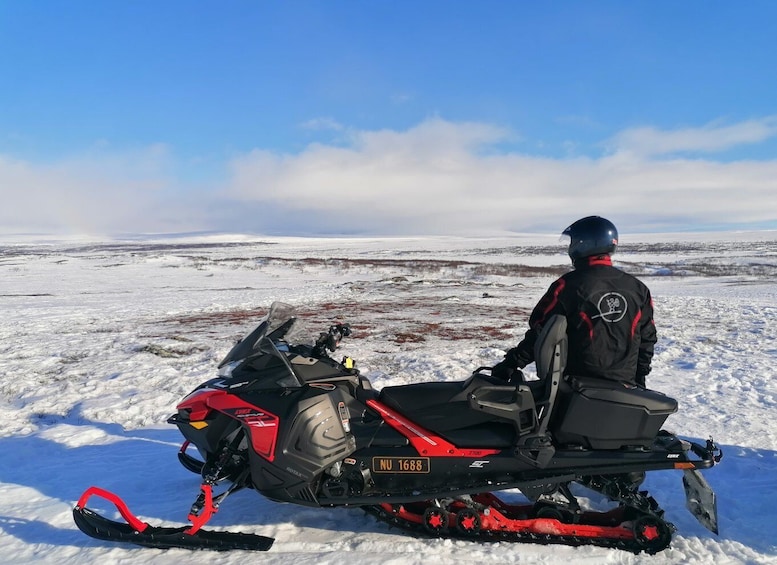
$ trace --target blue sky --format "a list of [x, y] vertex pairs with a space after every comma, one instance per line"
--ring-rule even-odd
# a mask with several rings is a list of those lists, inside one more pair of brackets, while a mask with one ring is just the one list
[[6, 205], [0, 215], [0, 233], [105, 233], [216, 231], [286, 234], [397, 234], [559, 231], [582, 214], [610, 216], [623, 231], [672, 231], [777, 227], [777, 3], [690, 2], [236, 1], [231, 2], [0, 0], [0, 191]]

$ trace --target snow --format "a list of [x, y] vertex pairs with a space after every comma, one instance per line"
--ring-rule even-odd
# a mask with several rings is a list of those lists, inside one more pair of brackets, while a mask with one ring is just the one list
[[[598, 548], [415, 539], [376, 521], [357, 509], [316, 509], [273, 503], [248, 490], [233, 494], [208, 527], [275, 536], [274, 548], [258, 557], [241, 551], [225, 553], [160, 550], [100, 542], [84, 536], [72, 523], [71, 507], [86, 488], [94, 484], [120, 494], [139, 517], [156, 525], [183, 525], [199, 480], [179, 465], [175, 455], [182, 439], [175, 428], [165, 423], [180, 398], [215, 373], [216, 365], [238, 337], [250, 330], [274, 299], [289, 302], [310, 315], [310, 328], [318, 332], [336, 319], [351, 323], [356, 332], [342, 346], [377, 387], [432, 380], [462, 380], [480, 365], [491, 365], [524, 334], [528, 311], [567, 262], [556, 237], [329, 239], [231, 237], [139, 238], [110, 242], [33, 238], [0, 243], [0, 542], [6, 562], [62, 565], [78, 563], [229, 564], [261, 559], [263, 563], [510, 563], [777, 563], [777, 424], [777, 387], [773, 369], [777, 358], [777, 233], [698, 235], [631, 236], [615, 256], [617, 265], [642, 276], [653, 292], [660, 339], [648, 385], [680, 400], [680, 411], [669, 418], [665, 428], [700, 442], [711, 435], [726, 453], [721, 464], [703, 473], [718, 496], [720, 536], [709, 533], [686, 511], [680, 472], [651, 472], [645, 484], [678, 529], [671, 547], [654, 557]], [[111, 508], [94, 506], [110, 515]]]

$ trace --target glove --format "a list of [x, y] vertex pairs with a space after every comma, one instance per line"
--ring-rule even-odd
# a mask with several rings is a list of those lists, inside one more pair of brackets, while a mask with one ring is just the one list
[[523, 372], [517, 368], [513, 368], [503, 361], [491, 368], [491, 375], [494, 377], [507, 383], [516, 385], [525, 383]]
[[523, 375], [520, 370], [525, 364], [520, 357], [517, 348], [508, 350], [503, 360], [495, 365], [491, 370], [491, 375], [506, 382], [516, 381], [523, 382]]
[[504, 360], [494, 365], [491, 369], [491, 375], [496, 378], [504, 381], [509, 382], [516, 368], [510, 365], [510, 363]]

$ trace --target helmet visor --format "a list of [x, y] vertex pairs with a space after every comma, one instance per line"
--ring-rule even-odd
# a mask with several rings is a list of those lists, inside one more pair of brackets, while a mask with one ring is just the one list
[[571, 230], [572, 226], [571, 225], [564, 229], [559, 238], [559, 242], [564, 245], [568, 247], [571, 243]]

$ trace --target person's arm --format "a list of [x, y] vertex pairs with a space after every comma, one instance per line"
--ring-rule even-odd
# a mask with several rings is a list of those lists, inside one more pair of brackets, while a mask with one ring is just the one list
[[636, 384], [644, 388], [646, 387], [646, 376], [651, 372], [651, 363], [654, 352], [654, 347], [657, 340], [657, 334], [654, 322], [653, 311], [653, 304], [651, 296], [648, 290], [647, 299], [641, 310], [640, 325], [640, 341], [637, 364]]
[[505, 356], [505, 362], [511, 367], [522, 368], [534, 361], [534, 347], [538, 336], [547, 320], [554, 314], [565, 314], [560, 298], [565, 287], [565, 282], [563, 278], [558, 278], [549, 288], [532, 311], [529, 320], [529, 327], [523, 339], [516, 347], [509, 350]]

